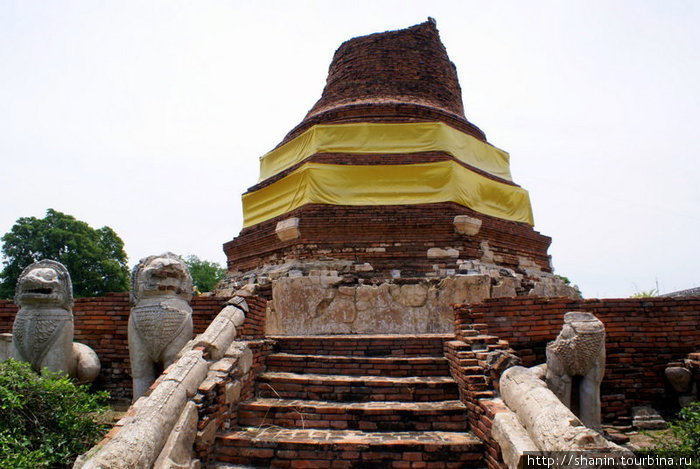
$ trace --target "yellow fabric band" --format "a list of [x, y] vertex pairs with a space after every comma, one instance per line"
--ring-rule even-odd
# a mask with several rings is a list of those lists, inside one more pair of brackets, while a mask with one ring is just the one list
[[358, 123], [314, 126], [289, 142], [261, 157], [260, 182], [296, 164], [317, 153], [349, 153], [353, 154], [384, 153], [393, 154], [432, 151], [442, 151], [467, 164], [503, 179], [511, 181], [508, 153], [440, 122], [424, 122], [420, 123]]
[[484, 214], [499, 218], [534, 225], [528, 192], [520, 187], [499, 182], [474, 172], [451, 160], [428, 163], [400, 165], [341, 165], [314, 163], [306, 163], [278, 181], [260, 189], [243, 195], [244, 227], [248, 227], [291, 211], [306, 204], [320, 204], [366, 206], [416, 204], [454, 202]]

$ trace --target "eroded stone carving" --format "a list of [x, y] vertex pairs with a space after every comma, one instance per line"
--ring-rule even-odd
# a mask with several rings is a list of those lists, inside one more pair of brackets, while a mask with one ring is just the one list
[[446, 333], [453, 330], [453, 303], [477, 303], [489, 297], [491, 283], [488, 275], [468, 275], [452, 277], [433, 282], [425, 281], [402, 285], [386, 282], [376, 285], [359, 284], [347, 285], [343, 283], [343, 278], [337, 275], [318, 276], [280, 278], [273, 283], [273, 301], [267, 304], [270, 308], [267, 315], [266, 333], [279, 335], [353, 333]]
[[608, 441], [598, 432], [588, 427], [564, 405], [558, 397], [529, 369], [519, 366], [514, 366], [507, 369], [500, 378], [500, 389], [503, 401], [514, 415], [506, 415], [499, 418], [498, 429], [493, 435], [497, 442], [506, 449], [507, 461], [510, 469], [522, 468], [522, 459], [525, 452], [532, 451], [533, 444], [541, 451], [547, 452], [558, 451], [588, 451], [592, 454], [596, 453], [607, 454], [613, 457], [618, 456], [631, 457], [632, 453], [617, 445]]
[[564, 315], [564, 324], [556, 340], [548, 344], [546, 352], [547, 359], [546, 384], [563, 403], [575, 413], [586, 426], [597, 430], [601, 429], [600, 406], [600, 384], [603, 377], [605, 365], [605, 329], [603, 323], [590, 313], [584, 312], [569, 312]]
[[162, 370], [174, 362], [180, 349], [193, 337], [192, 310], [189, 304], [192, 296], [192, 279], [184, 262], [176, 255], [170, 252], [145, 258], [133, 269], [130, 301], [132, 306], [128, 329], [129, 352], [132, 371], [134, 401], [143, 394], [155, 380]]
[[64, 372], [81, 383], [92, 382], [100, 372], [100, 362], [95, 352], [88, 346], [73, 342], [72, 283], [67, 269], [61, 263], [51, 260], [41, 260], [26, 267], [18, 279], [14, 300], [20, 308], [15, 318], [12, 335], [12, 358], [30, 363], [35, 371], [40, 372], [45, 368], [54, 372]]
[[[678, 401], [681, 407], [685, 407], [698, 400], [698, 383], [695, 376], [700, 376], [697, 358], [700, 358], [700, 354], [692, 353], [689, 358], [666, 367], [665, 370], [665, 375], [675, 392], [678, 393]], [[694, 355], [697, 359], [691, 359]]]

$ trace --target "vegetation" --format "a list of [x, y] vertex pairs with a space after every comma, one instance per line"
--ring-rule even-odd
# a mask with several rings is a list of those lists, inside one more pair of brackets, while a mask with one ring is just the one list
[[631, 298], [643, 298], [654, 297], [658, 296], [658, 290], [656, 289], [650, 289], [652, 290], [644, 291], [638, 291], [634, 294], [629, 297]]
[[700, 402], [694, 402], [690, 406], [682, 408], [678, 415], [678, 419], [670, 423], [670, 431], [660, 436], [653, 437], [657, 446], [650, 451], [653, 455], [664, 457], [671, 457], [688, 456], [693, 457], [692, 465], [684, 467], [696, 468], [700, 468], [700, 460], [697, 455], [700, 455]]
[[106, 392], [92, 394], [87, 392], [87, 386], [75, 386], [67, 376], [46, 372], [40, 376], [33, 372], [28, 364], [10, 359], [0, 363], [0, 467], [20, 469], [53, 468], [70, 468], [77, 456], [85, 452], [102, 438], [106, 430], [105, 425], [95, 422], [95, 417], [106, 409], [104, 403], [108, 397]]
[[101, 296], [107, 292], [129, 291], [129, 271], [123, 242], [113, 230], [106, 226], [96, 230], [71, 216], [48, 208], [45, 218], [27, 217], [19, 218], [8, 233], [1, 237], [4, 269], [0, 273], [0, 298], [13, 298], [16, 282], [23, 269], [34, 262], [43, 259], [53, 259], [65, 265], [71, 276], [75, 296]]
[[202, 292], [208, 292], [213, 290], [218, 282], [223, 279], [227, 270], [220, 265], [210, 261], [202, 260], [195, 255], [189, 255], [183, 259], [188, 267], [193, 280], [193, 284], [195, 291]]

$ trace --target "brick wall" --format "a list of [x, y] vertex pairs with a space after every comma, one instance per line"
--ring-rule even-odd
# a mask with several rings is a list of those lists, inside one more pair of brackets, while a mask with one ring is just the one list
[[651, 404], [661, 411], [670, 410], [676, 401], [664, 375], [667, 362], [684, 358], [688, 353], [700, 350], [700, 297], [686, 298], [603, 299], [579, 300], [527, 297], [508, 299], [490, 299], [479, 305], [457, 307], [456, 312], [457, 326], [474, 322], [487, 324], [490, 333], [508, 341], [521, 358], [525, 367], [545, 362], [545, 348], [547, 343], [555, 338], [562, 326], [564, 313], [570, 311], [587, 311], [596, 315], [606, 326], [606, 372], [601, 388], [603, 419], [608, 422], [626, 422], [632, 406]]
[[12, 333], [12, 327], [16, 313], [17, 313], [18, 309], [14, 302], [10, 300], [4, 300], [0, 299], [0, 333]]
[[[131, 399], [131, 381], [127, 331], [130, 310], [128, 293], [108, 293], [105, 297], [76, 298], [73, 310], [74, 318], [74, 341], [83, 343], [91, 347], [98, 354], [101, 364], [101, 372], [94, 384], [97, 389], [104, 389], [109, 391], [113, 399]], [[201, 333], [221, 310], [227, 299], [215, 297], [197, 297], [192, 300], [194, 333]], [[0, 300], [0, 332], [11, 332], [17, 308], [11, 300]]]
[[191, 306], [193, 310], [193, 318], [194, 334], [202, 333], [208, 327], [211, 322], [226, 304], [228, 298], [208, 296], [206, 297], [203, 296], [199, 297], [194, 297], [191, 303]]
[[266, 313], [267, 301], [263, 298], [258, 296], [246, 298], [249, 310], [244, 323], [240, 330], [238, 331], [238, 337], [247, 340], [261, 339], [264, 338], [265, 332]]

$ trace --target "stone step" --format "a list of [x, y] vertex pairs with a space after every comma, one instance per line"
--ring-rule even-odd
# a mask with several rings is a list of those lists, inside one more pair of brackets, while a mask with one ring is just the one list
[[305, 355], [286, 353], [274, 353], [266, 357], [266, 366], [269, 371], [276, 371], [323, 374], [327, 373], [349, 375], [375, 375], [400, 377], [415, 376], [444, 376], [449, 374], [449, 365], [445, 357], [366, 357], [331, 355]]
[[482, 343], [483, 344], [498, 344], [499, 340], [498, 336], [489, 335], [481, 334], [465, 337], [462, 339], [468, 344]]
[[455, 330], [459, 335], [466, 334], [467, 336], [484, 335], [488, 335], [489, 333], [487, 327], [481, 328], [475, 328], [471, 325], [465, 324], [455, 325]]
[[320, 401], [261, 398], [240, 404], [238, 414], [238, 424], [243, 427], [251, 427], [276, 426], [290, 428], [344, 429], [370, 431], [467, 431], [466, 406], [458, 400], [427, 402], [388, 402], [344, 403]]
[[281, 372], [263, 372], [256, 379], [256, 395], [260, 397], [348, 402], [389, 401], [402, 401], [417, 402], [454, 400], [458, 399], [457, 385], [450, 376], [418, 377], [351, 376], [291, 373]]
[[378, 357], [409, 357], [428, 356], [443, 357], [443, 341], [455, 339], [453, 334], [385, 335], [377, 335], [335, 335], [313, 336], [273, 336], [267, 337], [276, 341], [276, 351], [294, 354], [302, 354]]
[[416, 467], [427, 467], [439, 469], [474, 467], [483, 467], [482, 454], [484, 444], [470, 433], [456, 432], [367, 432], [347, 430], [289, 429], [266, 428], [262, 429], [234, 431], [218, 437], [216, 443], [217, 462], [221, 463], [242, 464], [270, 468], [353, 468], [376, 469]]

